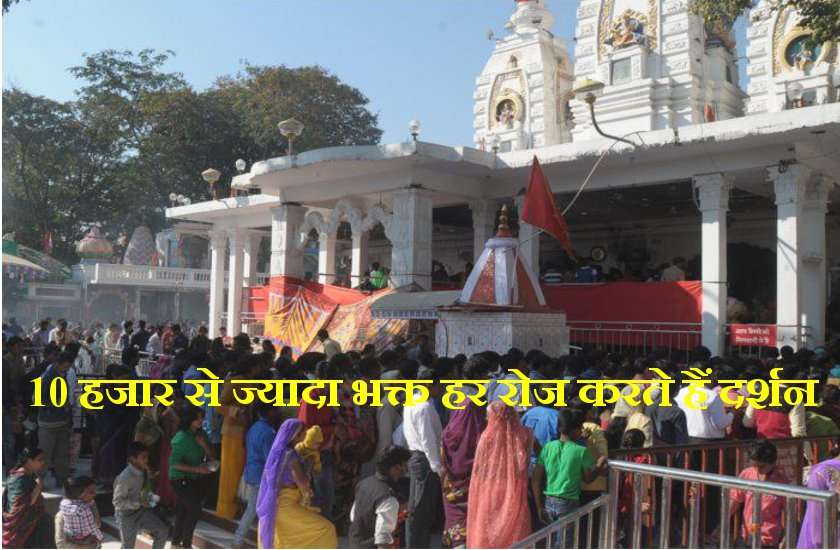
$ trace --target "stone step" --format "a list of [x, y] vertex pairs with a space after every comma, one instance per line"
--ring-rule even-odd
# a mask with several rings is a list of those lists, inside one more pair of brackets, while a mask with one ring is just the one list
[[[232, 520], [218, 516], [213, 510], [203, 509], [201, 520], [234, 534], [239, 525], [239, 521], [238, 518]], [[257, 524], [256, 518], [249, 530], [246, 540], [249, 541], [257, 541], [258, 537]]]
[[[230, 530], [220, 527], [202, 519], [197, 524], [194, 532], [193, 541], [193, 547], [198, 548], [213, 549], [232, 548], [234, 537], [234, 530]], [[115, 516], [102, 518], [102, 527], [103, 531], [119, 539], [119, 531], [117, 527]], [[145, 533], [142, 533], [137, 536], [136, 548], [152, 548], [152, 538]], [[246, 546], [250, 548], [256, 548], [256, 537], [254, 532], [254, 539], [245, 541]], [[171, 543], [167, 543], [168, 548]]]

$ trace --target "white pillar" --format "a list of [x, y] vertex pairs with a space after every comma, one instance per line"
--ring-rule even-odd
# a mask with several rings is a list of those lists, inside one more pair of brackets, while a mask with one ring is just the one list
[[486, 199], [471, 201], [469, 205], [472, 215], [474, 242], [474, 261], [478, 259], [483, 250], [488, 239], [493, 237], [495, 228], [496, 202], [492, 200]]
[[262, 234], [252, 234], [247, 235], [244, 244], [244, 260], [243, 264], [244, 275], [243, 275], [245, 283], [248, 287], [254, 287], [259, 286], [258, 273], [257, 274], [259, 252], [262, 239]]
[[270, 276], [285, 276], [303, 279], [303, 250], [298, 248], [296, 242], [299, 238], [299, 229], [303, 223], [306, 209], [297, 203], [287, 203], [272, 209], [271, 260]]
[[811, 176], [811, 170], [802, 165], [796, 164], [784, 168], [774, 167], [768, 169], [769, 178], [774, 184], [777, 209], [777, 296], [776, 300], [777, 316], [777, 347], [788, 345], [796, 349], [800, 346], [800, 332], [802, 308], [801, 253], [800, 247], [801, 239], [802, 206], [805, 187]]
[[827, 303], [826, 215], [829, 192], [832, 184], [827, 178], [821, 177], [809, 182], [806, 186], [801, 212], [800, 239], [800, 278], [801, 324], [806, 327], [807, 345], [810, 349], [826, 344], [825, 318]]
[[227, 323], [228, 333], [232, 336], [236, 336], [236, 331], [241, 329], [242, 321], [241, 322], [242, 301], [244, 252], [245, 241], [248, 235], [246, 229], [229, 229], [229, 252], [228, 291], [228, 307]]
[[414, 282], [427, 291], [431, 289], [432, 239], [433, 226], [432, 219], [433, 209], [432, 200], [429, 193], [419, 188], [410, 188], [397, 191], [393, 196], [393, 226], [391, 273], [391, 286], [398, 287], [408, 285]]
[[729, 196], [732, 185], [731, 178], [721, 173], [715, 173], [693, 177], [694, 188], [699, 192], [700, 208], [702, 215], [701, 244], [702, 272], [702, 345], [709, 349], [713, 356], [722, 356], [724, 352], [725, 338], [725, 329], [727, 318], [727, 218]]
[[331, 284], [335, 281], [336, 263], [336, 233], [319, 233], [318, 280], [320, 284]]
[[[523, 223], [520, 218], [518, 224], [519, 228], [518, 237], [520, 242], [519, 255], [532, 269], [539, 277], [540, 271], [540, 266], [539, 259], [540, 253], [539, 246], [540, 236], [537, 234], [539, 230], [529, 224]], [[517, 211], [520, 215], [523, 208], [524, 198], [524, 194], [516, 197], [515, 202], [517, 207]]]
[[209, 314], [208, 327], [209, 334], [211, 338], [217, 337], [219, 329], [221, 325], [221, 316], [224, 303], [225, 265], [225, 251], [227, 243], [227, 233], [219, 230], [213, 230], [208, 233], [210, 245], [210, 259], [211, 263], [210, 276]]
[[356, 289], [362, 282], [363, 276], [368, 266], [368, 249], [369, 233], [360, 230], [353, 232], [352, 239], [351, 268], [351, 287]]

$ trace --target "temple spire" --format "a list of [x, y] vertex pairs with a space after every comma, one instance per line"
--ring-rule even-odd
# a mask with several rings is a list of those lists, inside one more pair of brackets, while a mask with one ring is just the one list
[[522, 34], [532, 33], [542, 30], [549, 31], [555, 22], [555, 18], [549, 9], [545, 6], [545, 0], [515, 0], [515, 11], [510, 20], [510, 25], [515, 33]]

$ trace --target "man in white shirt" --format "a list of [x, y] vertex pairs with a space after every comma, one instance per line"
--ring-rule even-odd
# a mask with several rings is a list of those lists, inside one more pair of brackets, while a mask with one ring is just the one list
[[152, 355], [160, 355], [163, 353], [163, 349], [161, 335], [162, 328], [159, 326], [153, 326], [152, 329], [152, 333], [147, 342], [145, 351]]
[[672, 260], [672, 265], [662, 271], [661, 280], [663, 282], [674, 282], [683, 281], [686, 279], [685, 266], [685, 261], [682, 257], [677, 257]]
[[339, 343], [334, 340], [330, 339], [328, 331], [325, 329], [318, 330], [317, 337], [323, 347], [324, 352], [328, 360], [332, 358], [335, 355], [342, 353], [342, 351]]
[[364, 479], [356, 486], [354, 503], [350, 513], [351, 524], [349, 531], [350, 546], [354, 548], [375, 548], [392, 547], [394, 541], [393, 534], [397, 526], [400, 505], [397, 496], [397, 484], [404, 473], [411, 453], [403, 447], [390, 446], [377, 457], [376, 473]]
[[709, 440], [724, 439], [726, 431], [733, 419], [733, 414], [725, 410], [723, 402], [720, 398], [718, 393], [709, 387], [697, 385], [693, 387], [687, 385], [680, 390], [675, 399], [676, 403], [685, 414], [689, 438], [704, 441]]
[[[440, 480], [439, 476], [442, 468], [440, 449], [442, 428], [440, 419], [432, 400], [443, 395], [443, 389], [434, 372], [426, 368], [421, 368], [418, 373], [418, 379], [430, 379], [434, 380], [429, 389], [429, 399], [420, 403], [405, 406], [403, 414], [403, 433], [412, 455], [408, 463], [410, 489], [406, 527], [406, 548], [428, 548], [431, 529], [439, 514], [442, 503]], [[415, 398], [419, 396], [419, 392], [415, 392]]]

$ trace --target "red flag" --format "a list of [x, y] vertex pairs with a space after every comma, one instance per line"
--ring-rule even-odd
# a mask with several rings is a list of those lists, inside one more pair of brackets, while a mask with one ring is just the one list
[[574, 259], [575, 255], [565, 219], [555, 205], [553, 194], [536, 156], [533, 161], [529, 184], [520, 216], [520, 220], [538, 228], [557, 239], [566, 252]]

